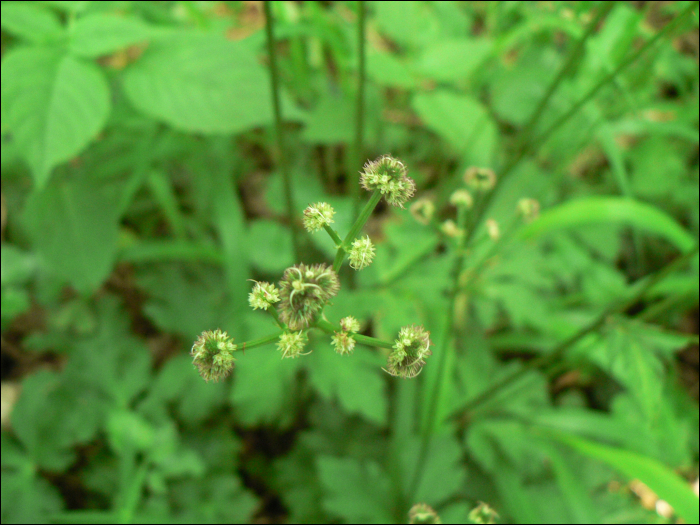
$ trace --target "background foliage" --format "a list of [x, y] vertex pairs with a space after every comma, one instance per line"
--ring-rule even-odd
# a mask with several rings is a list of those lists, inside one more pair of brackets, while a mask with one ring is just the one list
[[[418, 322], [432, 331], [435, 348], [446, 352], [442, 371], [436, 351], [418, 380], [402, 381], [382, 373], [383, 354], [361, 346], [347, 359], [333, 353], [326, 337], [311, 338], [313, 353], [298, 360], [280, 360], [272, 345], [242, 354], [231, 381], [206, 385], [192, 368], [187, 350], [200, 331], [221, 327], [241, 342], [270, 333], [270, 319], [247, 308], [248, 279], [276, 280], [296, 260], [275, 149], [272, 99], [262, 9], [258, 2], [2, 2], [2, 521], [405, 522], [412, 503], [428, 502], [446, 522], [464, 522], [477, 501], [488, 502], [506, 522], [655, 522], [666, 520], [637, 499], [648, 485], [688, 521], [697, 521], [697, 499], [687, 485], [698, 475], [698, 258], [676, 268], [627, 310], [610, 316], [551, 366], [527, 367], [633, 291], [638, 280], [698, 245], [698, 23], [696, 3], [502, 2], [367, 2], [364, 150], [355, 152], [358, 57], [358, 2], [274, 2], [274, 11], [286, 148], [298, 221], [305, 206], [323, 199], [335, 206], [338, 231], [347, 231], [354, 218], [357, 173], [364, 161], [388, 152], [405, 161], [422, 197], [435, 201], [438, 221], [455, 218], [448, 200], [468, 166], [489, 166], [505, 177], [484, 215], [514, 233], [495, 244], [479, 223], [466, 263], [467, 281], [457, 296], [451, 343], [444, 340], [453, 241], [403, 212], [380, 207], [367, 228], [378, 246], [375, 263], [358, 274], [342, 273], [343, 289], [327, 313], [335, 321], [350, 313], [362, 321], [364, 333], [392, 341], [401, 326]], [[329, 261], [335, 252], [327, 237], [301, 237], [303, 262]], [[446, 418], [518, 369], [522, 379], [453, 420]], [[543, 217], [523, 228], [514, 214], [521, 197], [537, 198]], [[432, 435], [425, 463], [419, 463], [421, 436]], [[670, 24], [675, 25], [637, 58], [626, 62]], [[561, 80], [545, 108], [538, 107], [561, 72]], [[436, 382], [443, 389], [437, 407], [429, 401]], [[593, 98], [577, 105], [599, 84]]]

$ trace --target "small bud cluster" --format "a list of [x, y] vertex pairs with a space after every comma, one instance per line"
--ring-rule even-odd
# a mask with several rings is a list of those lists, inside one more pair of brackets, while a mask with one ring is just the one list
[[356, 270], [360, 270], [368, 266], [372, 261], [375, 255], [375, 248], [369, 236], [365, 236], [364, 238], [355, 239], [352, 244], [349, 254], [349, 263], [352, 268]]
[[308, 337], [304, 331], [293, 331], [291, 332], [285, 332], [281, 334], [277, 343], [277, 346], [281, 353], [283, 358], [296, 358], [304, 354], [302, 353], [305, 346], [308, 341]]
[[386, 371], [391, 375], [406, 378], [411, 378], [417, 376], [421, 371], [425, 363], [425, 359], [431, 355], [429, 333], [421, 326], [413, 325], [401, 328], [399, 335], [388, 358], [388, 363]]
[[494, 524], [496, 519], [500, 515], [488, 505], [486, 503], [480, 502], [475, 508], [470, 511], [468, 518], [471, 523], [478, 524]]
[[280, 298], [279, 309], [280, 319], [292, 330], [299, 330], [309, 327], [315, 320], [317, 315], [332, 297], [336, 295], [340, 287], [338, 276], [331, 268], [324, 264], [309, 266], [298, 264], [285, 270], [280, 285]]
[[436, 511], [431, 507], [424, 503], [419, 503], [412, 506], [409, 512], [409, 524], [441, 524], [442, 522]]
[[450, 203], [457, 207], [463, 207], [468, 209], [472, 207], [474, 203], [473, 197], [468, 191], [463, 189], [460, 189], [453, 192], [450, 197]]
[[311, 233], [321, 230], [326, 226], [334, 222], [333, 217], [335, 213], [334, 209], [327, 203], [323, 202], [321, 202], [308, 206], [304, 211], [304, 215], [303, 222], [305, 229]]
[[279, 290], [274, 286], [276, 285], [266, 282], [256, 282], [252, 292], [249, 295], [249, 304], [254, 309], [261, 309], [266, 310], [271, 306], [280, 301]]
[[227, 333], [217, 329], [214, 331], [206, 331], [201, 334], [195, 342], [191, 350], [191, 354], [193, 358], [193, 363], [198, 369], [200, 374], [207, 382], [210, 380], [217, 381], [228, 376], [234, 367], [234, 360], [233, 353], [236, 351], [237, 347], [229, 337]]
[[360, 324], [355, 318], [349, 316], [342, 319], [340, 323], [341, 327], [341, 332], [334, 332], [332, 339], [332, 344], [338, 354], [343, 355], [347, 355], [353, 352], [356, 343], [351, 334], [359, 332]]
[[488, 234], [491, 239], [495, 241], [499, 239], [501, 235], [500, 226], [498, 222], [494, 219], [487, 219], [485, 224]]
[[420, 223], [426, 225], [428, 225], [433, 218], [435, 211], [435, 205], [431, 200], [422, 198], [413, 203], [410, 207], [409, 210], [414, 219]]
[[477, 191], [490, 191], [495, 187], [496, 181], [496, 175], [494, 171], [488, 168], [470, 167], [465, 173], [464, 179], [468, 186]]
[[400, 161], [388, 155], [384, 155], [374, 161], [366, 163], [363, 171], [361, 175], [361, 183], [364, 188], [369, 191], [379, 190], [389, 204], [403, 208], [403, 204], [407, 201], [414, 195], [416, 187], [414, 181], [407, 176], [407, 170], [404, 164]]
[[540, 209], [540, 205], [538, 201], [534, 199], [528, 198], [524, 198], [519, 201], [517, 206], [518, 211], [522, 216], [526, 222], [531, 222], [538, 218]]

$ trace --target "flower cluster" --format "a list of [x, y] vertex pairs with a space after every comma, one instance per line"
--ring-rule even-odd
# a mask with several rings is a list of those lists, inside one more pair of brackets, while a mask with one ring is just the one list
[[441, 524], [442, 522], [436, 511], [428, 505], [424, 503], [419, 503], [412, 506], [409, 512], [409, 524]]
[[335, 213], [334, 209], [327, 203], [323, 202], [320, 202], [309, 206], [304, 211], [304, 216], [303, 223], [306, 230], [312, 233], [320, 230], [334, 222], [333, 217]]
[[191, 354], [193, 358], [193, 363], [198, 369], [201, 376], [207, 381], [212, 380], [217, 381], [228, 376], [234, 367], [234, 360], [233, 353], [237, 350], [237, 346], [232, 342], [227, 333], [217, 329], [214, 331], [206, 331], [201, 334], [195, 342], [191, 350]]
[[349, 316], [342, 319], [340, 323], [341, 327], [341, 332], [334, 332], [332, 339], [332, 344], [338, 354], [343, 355], [347, 355], [353, 352], [356, 343], [354, 337], [350, 334], [359, 332], [360, 324], [355, 318]]
[[305, 346], [308, 341], [308, 337], [304, 331], [293, 331], [291, 332], [285, 332], [281, 334], [277, 343], [277, 346], [281, 353], [283, 358], [296, 358], [303, 354], [302, 352]]
[[416, 187], [414, 181], [407, 176], [407, 170], [404, 164], [400, 161], [388, 155], [384, 155], [374, 161], [366, 163], [363, 171], [361, 175], [361, 183], [364, 188], [369, 191], [379, 190], [390, 205], [403, 208], [403, 204], [411, 198], [415, 192]]
[[331, 268], [324, 264], [309, 266], [298, 264], [285, 270], [280, 285], [279, 317], [292, 330], [301, 330], [310, 326], [316, 319], [317, 315], [332, 297], [336, 295], [340, 287], [338, 276]]
[[352, 244], [349, 254], [349, 263], [352, 268], [356, 270], [360, 270], [371, 264], [375, 254], [375, 248], [369, 236], [365, 236], [364, 238], [355, 239]]
[[256, 282], [252, 292], [249, 295], [249, 304], [254, 309], [261, 309], [266, 310], [271, 306], [280, 301], [279, 291], [273, 284], [266, 282]]
[[429, 333], [421, 326], [413, 325], [401, 328], [399, 335], [388, 358], [388, 363], [386, 371], [391, 375], [406, 378], [411, 378], [417, 376], [421, 371], [425, 363], [425, 359], [431, 355]]

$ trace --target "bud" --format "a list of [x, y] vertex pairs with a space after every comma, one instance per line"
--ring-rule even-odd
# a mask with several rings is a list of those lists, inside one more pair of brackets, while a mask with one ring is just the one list
[[353, 316], [348, 316], [340, 320], [340, 325], [342, 330], [346, 332], [357, 333], [360, 329], [360, 324]]
[[277, 343], [277, 347], [281, 352], [283, 358], [296, 358], [302, 355], [307, 355], [302, 353], [305, 346], [308, 341], [308, 337], [304, 331], [297, 331], [295, 332], [285, 332], [281, 334]]
[[441, 524], [442, 522], [436, 511], [426, 504], [424, 503], [419, 503], [412, 506], [409, 513], [409, 524]]
[[280, 298], [279, 309], [280, 319], [292, 330], [300, 330], [309, 326], [315, 320], [318, 313], [339, 290], [340, 284], [337, 275], [331, 268], [324, 264], [309, 266], [300, 263], [285, 270], [280, 285]]
[[312, 233], [317, 231], [334, 222], [333, 217], [335, 213], [334, 209], [327, 203], [323, 202], [320, 202], [309, 206], [304, 211], [303, 223], [306, 230]]
[[411, 214], [417, 222], [425, 225], [429, 224], [433, 217], [435, 212], [435, 205], [430, 199], [423, 198], [414, 202], [409, 209]]
[[498, 514], [489, 506], [486, 503], [480, 502], [477, 507], [476, 507], [469, 513], [468, 517], [471, 523], [478, 524], [494, 524]]
[[217, 329], [214, 331], [204, 331], [195, 342], [190, 352], [193, 358], [193, 363], [198, 369], [201, 376], [207, 381], [212, 380], [217, 381], [228, 376], [234, 367], [234, 362], [233, 353], [236, 351], [237, 347], [229, 337], [227, 333]]
[[495, 241], [499, 239], [501, 234], [499, 225], [497, 221], [493, 219], [488, 219], [486, 222], [486, 227], [488, 234], [491, 239]]
[[496, 185], [496, 175], [494, 171], [488, 168], [471, 167], [466, 170], [464, 178], [468, 186], [477, 191], [489, 191]]
[[467, 190], [461, 189], [453, 192], [450, 197], [450, 203], [457, 207], [471, 208], [474, 202], [472, 196]]
[[388, 155], [385, 155], [373, 161], [365, 164], [361, 177], [361, 184], [363, 188], [369, 191], [379, 190], [389, 204], [403, 208], [403, 204], [411, 198], [415, 192], [415, 184], [413, 180], [407, 176], [407, 170], [404, 164], [400, 161]]
[[331, 339], [332, 339], [332, 344], [338, 354], [343, 355], [347, 355], [353, 352], [355, 345], [355, 339], [350, 335], [346, 332], [335, 332]]
[[273, 284], [266, 282], [256, 282], [256, 283], [252, 291], [249, 295], [249, 304], [254, 309], [260, 309], [267, 310], [272, 305], [280, 300], [278, 289]]
[[456, 223], [453, 220], [449, 219], [440, 224], [440, 229], [446, 236], [455, 238], [463, 235], [463, 231], [457, 227]]
[[522, 216], [526, 222], [531, 222], [539, 217], [540, 205], [538, 201], [534, 199], [528, 198], [522, 198], [518, 203], [517, 207], [518, 211]]
[[425, 363], [425, 359], [431, 355], [429, 333], [421, 326], [413, 325], [401, 328], [399, 335], [395, 342], [393, 351], [389, 355], [387, 368], [386, 371], [391, 375], [406, 378], [411, 378], [417, 376], [420, 372]]
[[371, 264], [375, 254], [375, 248], [368, 235], [363, 238], [355, 239], [349, 252], [349, 263], [352, 268], [356, 270], [360, 270]]

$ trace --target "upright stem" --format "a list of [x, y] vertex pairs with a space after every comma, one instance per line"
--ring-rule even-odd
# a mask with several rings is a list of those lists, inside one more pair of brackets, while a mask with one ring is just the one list
[[376, 189], [357, 218], [351, 229], [345, 238], [341, 246], [337, 251], [333, 266], [333, 270], [337, 273], [341, 266], [346, 252], [349, 251], [352, 242], [356, 237], [381, 199], [382, 195], [379, 189]]
[[[355, 136], [354, 153], [353, 160], [358, 167], [363, 165], [364, 112], [364, 93], [366, 72], [365, 59], [366, 52], [365, 39], [366, 3], [361, 0], [358, 3], [358, 52], [359, 56], [357, 105], [356, 110]], [[354, 214], [357, 215], [359, 208], [359, 185], [350, 171], [348, 174], [348, 181], [352, 198], [353, 198]]]
[[284, 141], [281, 116], [281, 109], [279, 93], [280, 91], [273, 31], [274, 21], [271, 8], [271, 0], [263, 1], [266, 20], [266, 30], [268, 53], [270, 64], [270, 69], [272, 88], [275, 122], [277, 158], [283, 179], [283, 185], [287, 210], [287, 218], [290, 225], [292, 236], [292, 241], [296, 260], [300, 259], [299, 231], [295, 217], [290, 176], [284, 146]]

